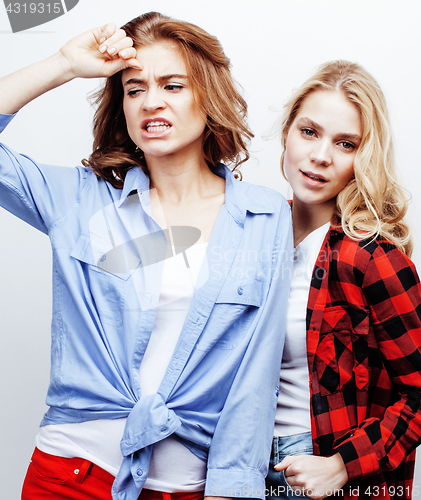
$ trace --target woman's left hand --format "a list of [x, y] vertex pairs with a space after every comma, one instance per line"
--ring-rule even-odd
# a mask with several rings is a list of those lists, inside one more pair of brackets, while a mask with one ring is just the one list
[[304, 494], [313, 499], [322, 499], [332, 494], [336, 490], [340, 490], [348, 481], [348, 475], [343, 461], [341, 455], [338, 453], [329, 458], [312, 455], [305, 455], [287, 456], [278, 464], [273, 468], [278, 471], [283, 470], [288, 483], [292, 489]]

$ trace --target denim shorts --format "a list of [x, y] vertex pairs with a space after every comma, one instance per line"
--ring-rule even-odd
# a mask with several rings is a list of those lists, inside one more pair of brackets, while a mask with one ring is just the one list
[[268, 474], [266, 478], [266, 500], [280, 500], [300, 498], [305, 499], [310, 498], [305, 495], [295, 492], [287, 482], [283, 471], [276, 471], [273, 466], [277, 464], [285, 457], [291, 455], [298, 455], [302, 454], [309, 455], [313, 454], [311, 432], [297, 434], [284, 437], [273, 437], [272, 450], [270, 461]]

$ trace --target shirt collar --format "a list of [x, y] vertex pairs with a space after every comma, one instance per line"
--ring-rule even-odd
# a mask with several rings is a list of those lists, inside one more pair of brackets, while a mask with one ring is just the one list
[[[217, 175], [225, 179], [226, 183], [225, 192], [225, 205], [227, 210], [234, 219], [243, 225], [247, 211], [255, 214], [269, 214], [274, 213], [274, 206], [270, 199], [262, 194], [261, 190], [254, 189], [254, 186], [244, 182], [237, 181], [230, 169], [221, 163], [218, 163], [212, 170]], [[120, 207], [128, 197], [135, 191], [140, 194], [144, 191], [148, 190], [150, 185], [149, 177], [143, 171], [141, 167], [134, 167], [129, 170], [126, 175], [118, 206]]]
[[140, 194], [144, 191], [149, 190], [150, 181], [148, 176], [144, 172], [141, 167], [132, 167], [127, 173], [124, 181], [124, 185], [122, 190], [118, 207], [122, 207], [121, 206], [127, 198], [129, 196], [133, 194], [133, 192], [137, 192]]
[[218, 163], [213, 170], [214, 173], [225, 179], [226, 183], [225, 194], [225, 206], [227, 210], [234, 219], [242, 225], [245, 220], [247, 211], [256, 214], [269, 214], [274, 213], [275, 208], [269, 197], [264, 196], [261, 189], [249, 183], [236, 180], [230, 169], [221, 163]]

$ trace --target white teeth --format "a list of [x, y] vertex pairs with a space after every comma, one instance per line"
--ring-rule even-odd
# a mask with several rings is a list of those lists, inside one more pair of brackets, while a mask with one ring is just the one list
[[152, 121], [148, 123], [147, 122], [146, 127], [145, 127], [147, 131], [152, 132], [161, 132], [165, 130], [171, 126], [167, 123], [162, 121]]
[[324, 179], [317, 177], [313, 175], [307, 173], [307, 176], [312, 179], [320, 181], [324, 181]]

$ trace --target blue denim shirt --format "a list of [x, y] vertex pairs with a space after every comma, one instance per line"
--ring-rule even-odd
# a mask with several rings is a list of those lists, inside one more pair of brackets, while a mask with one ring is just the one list
[[[167, 258], [166, 234], [153, 219], [150, 206], [149, 179], [138, 166], [128, 172], [122, 189], [116, 189], [85, 167], [69, 168], [39, 164], [0, 145], [0, 202], [3, 207], [49, 236], [53, 251], [52, 369], [47, 398], [48, 410], [40, 425], [79, 422], [95, 419], [128, 417], [120, 448], [124, 459], [111, 491], [115, 500], [136, 500], [146, 479], [153, 444], [175, 433], [182, 443], [208, 464], [205, 495], [264, 497], [264, 483], [270, 451], [284, 334], [285, 312], [289, 290], [292, 248], [290, 208], [282, 197], [270, 189], [236, 181], [229, 169], [219, 164], [214, 171], [226, 180], [225, 201], [214, 227], [193, 299], [171, 361], [157, 393], [142, 397], [139, 380], [139, 368], [153, 328], [159, 295], [163, 259]], [[0, 114], [0, 132], [14, 116]]]

